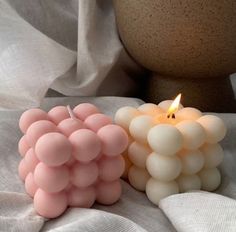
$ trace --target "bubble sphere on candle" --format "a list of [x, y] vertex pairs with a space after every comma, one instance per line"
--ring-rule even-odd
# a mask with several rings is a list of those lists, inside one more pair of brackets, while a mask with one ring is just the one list
[[187, 149], [193, 150], [198, 148], [203, 144], [204, 144], [206, 138], [206, 134], [204, 128], [197, 122], [189, 120], [185, 120], [177, 124], [176, 127], [182, 134], [183, 136], [183, 147]]
[[26, 177], [30, 171], [29, 172], [29, 168], [26, 164], [24, 159], [22, 159], [19, 164], [18, 169], [18, 171], [20, 179], [24, 181]]
[[201, 188], [201, 182], [200, 178], [196, 175], [185, 175], [183, 174], [179, 176], [176, 181], [177, 181], [177, 184], [178, 182], [180, 192], [184, 192], [196, 190], [200, 190]]
[[138, 107], [138, 110], [142, 113], [147, 114], [154, 117], [154, 116], [158, 116], [156, 115], [164, 113], [164, 110], [156, 105], [157, 104], [150, 103], [146, 103]]
[[[173, 102], [173, 100], [165, 100], [161, 102], [157, 105], [157, 106], [164, 110], [166, 112], [167, 112]], [[180, 102], [178, 109], [182, 109], [183, 107], [183, 106]]]
[[199, 150], [183, 150], [177, 155], [180, 157], [182, 165], [182, 173], [190, 175], [196, 173], [202, 169], [204, 165], [204, 157], [201, 151]]
[[102, 142], [102, 152], [108, 156], [114, 156], [120, 154], [127, 148], [128, 142], [128, 136], [124, 129], [117, 125], [109, 125], [102, 127], [97, 133], [97, 134]]
[[71, 170], [71, 175], [70, 177], [72, 184], [80, 188], [83, 188], [93, 184], [97, 179], [98, 177], [98, 167], [96, 163], [95, 162], [83, 163], [76, 162], [72, 167]]
[[69, 181], [69, 172], [67, 167], [66, 166], [54, 167], [49, 167], [44, 164], [45, 163], [40, 162], [36, 167], [35, 169], [34, 176], [34, 180], [37, 186], [47, 192], [49, 192], [53, 193], [58, 192], [64, 189], [68, 185]]
[[65, 164], [66, 165], [69, 167], [71, 167], [76, 161], [76, 160], [72, 154], [69, 159]]
[[72, 146], [68, 139], [63, 134], [55, 132], [51, 132], [43, 135], [39, 138], [35, 146], [35, 151], [37, 156], [39, 160], [45, 163], [46, 165], [51, 166], [59, 166], [67, 162], [69, 159], [71, 155], [72, 151]]
[[176, 118], [178, 118], [182, 120], [194, 120], [192, 121], [196, 120], [202, 116], [202, 112], [195, 108], [190, 107], [186, 107], [184, 108], [183, 108], [176, 112]]
[[105, 182], [101, 181], [96, 185], [96, 194], [97, 192], [96, 201], [99, 203], [106, 205], [110, 205], [114, 203], [119, 200], [121, 193], [122, 188], [121, 187], [120, 180], [116, 180], [116, 181], [109, 182]]
[[34, 151], [34, 149], [30, 148], [26, 154], [24, 158], [26, 164], [30, 172], [34, 172], [36, 166], [39, 162], [39, 161]]
[[101, 150], [101, 142], [97, 134], [92, 131], [88, 129], [81, 129], [74, 132], [70, 135], [69, 139], [73, 147], [73, 156], [79, 161], [84, 162], [88, 162], [96, 158], [100, 152]]
[[153, 153], [148, 156], [146, 164], [148, 172], [152, 177], [156, 178], [161, 181], [169, 181], [173, 180], [180, 174], [182, 167], [181, 162], [179, 158], [175, 156], [167, 156], [158, 154], [153, 152]]
[[206, 132], [207, 137], [206, 138], [206, 142], [211, 143], [216, 143], [220, 141], [225, 137], [226, 133], [226, 128], [222, 119], [213, 115], [207, 115], [203, 116], [197, 120], [204, 128]]
[[71, 182], [69, 182], [65, 189], [63, 190], [67, 192], [68, 192], [74, 187]]
[[24, 157], [26, 153], [30, 148], [29, 144], [27, 142], [25, 134], [24, 136], [22, 136], [18, 144], [18, 150], [21, 156]]
[[221, 176], [219, 170], [216, 168], [213, 168], [209, 169], [202, 169], [198, 174], [201, 180], [202, 184], [202, 189], [206, 191], [212, 191], [216, 190], [219, 186], [221, 182]]
[[135, 108], [134, 107], [126, 106], [127, 107], [123, 107], [118, 110], [115, 115], [115, 123], [126, 129], [126, 131], [129, 131], [129, 127], [131, 120], [132, 120], [137, 116], [141, 114], [142, 113]]
[[42, 110], [37, 108], [33, 109], [30, 109], [24, 112], [21, 116], [19, 122], [19, 126], [22, 132], [25, 133], [31, 124], [37, 121], [42, 120], [48, 120], [48, 114]]
[[146, 115], [142, 115], [134, 118], [131, 122], [129, 127], [129, 131], [132, 137], [137, 141], [141, 143], [146, 144], [147, 142], [147, 135], [150, 129], [155, 125], [153, 117]]
[[218, 144], [205, 144], [202, 148], [201, 146], [201, 151], [203, 152], [205, 160], [204, 167], [207, 168], [212, 168], [216, 167], [222, 162], [224, 157], [224, 153], [222, 147]]
[[103, 158], [99, 160], [98, 164], [99, 174], [99, 179], [103, 180], [104, 181], [113, 181], [121, 177], [121, 176], [124, 171], [125, 165], [123, 157], [120, 155], [113, 157], [103, 157]]
[[51, 132], [58, 132], [58, 130], [55, 124], [49, 121], [45, 120], [41, 120], [41, 121], [34, 122], [28, 129], [26, 133], [27, 142], [29, 143], [31, 147], [34, 147], [38, 139], [44, 134]]
[[133, 142], [129, 147], [128, 150], [128, 156], [131, 162], [138, 167], [143, 168], [147, 167], [146, 166], [146, 160], [148, 156], [152, 151], [151, 150], [148, 146], [144, 145], [141, 144], [137, 142]]
[[96, 162], [100, 160], [101, 158], [105, 156], [104, 154], [100, 153], [99, 154], [94, 160]]
[[83, 122], [81, 120], [77, 119], [68, 118], [66, 119], [65, 119], [58, 124], [58, 127], [61, 132], [66, 136], [69, 137], [73, 132], [78, 130], [81, 129], [85, 128], [85, 126]]
[[151, 148], [157, 153], [164, 155], [173, 155], [181, 149], [183, 144], [183, 137], [179, 130], [175, 127], [171, 125], [165, 124], [160, 124], [151, 128], [148, 134], [148, 142]]
[[73, 109], [73, 111], [78, 118], [84, 121], [87, 117], [93, 114], [99, 113], [99, 111], [97, 107], [92, 104], [88, 103], [82, 103], [78, 105]]
[[53, 121], [56, 125], [58, 124], [65, 119], [69, 118], [70, 116], [68, 110], [66, 106], [57, 106], [53, 108], [48, 112], [48, 115], [51, 121]]
[[150, 179], [150, 176], [146, 169], [137, 167], [134, 165], [132, 166], [131, 166], [128, 172], [128, 178], [131, 185], [132, 186], [136, 189], [140, 191], [145, 191], [147, 181]]
[[160, 200], [171, 195], [179, 193], [179, 189], [178, 185], [175, 181], [165, 182], [160, 181], [153, 178], [150, 178], [146, 186], [146, 193], [148, 197], [151, 202], [157, 205], [159, 204]]
[[94, 187], [91, 186], [86, 188], [81, 188], [73, 187], [71, 188], [68, 194], [68, 204], [73, 207], [76, 207], [89, 208], [94, 204], [96, 197], [96, 195]]
[[29, 173], [26, 178], [25, 181], [25, 189], [28, 194], [32, 197], [34, 197], [36, 190], [37, 192], [38, 186], [35, 184], [33, 174], [31, 173]]
[[34, 199], [34, 208], [36, 209], [37, 213], [44, 217], [49, 218], [55, 218], [59, 216], [66, 210], [67, 206], [67, 197], [65, 193], [66, 192], [62, 192], [51, 194], [53, 193], [48, 193], [42, 190], [43, 189], [38, 189], [35, 194]]
[[101, 128], [107, 125], [112, 123], [112, 119], [108, 116], [103, 114], [93, 114], [86, 118], [86, 120], [84, 122], [87, 127], [95, 132], [96, 132]]

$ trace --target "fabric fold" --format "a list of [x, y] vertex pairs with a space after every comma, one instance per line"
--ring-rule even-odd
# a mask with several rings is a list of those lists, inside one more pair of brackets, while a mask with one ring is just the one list
[[37, 215], [33, 207], [32, 206], [32, 200], [28, 195], [20, 193], [8, 192], [0, 192], [0, 231], [5, 232], [9, 231], [13, 232], [26, 231], [30, 231], [35, 232], [40, 231], [40, 230], [43, 225], [45, 220], [41, 217]]
[[112, 8], [112, 1], [107, 0], [103, 1], [94, 1], [80, 0], [78, 7], [78, 44], [77, 65], [76, 74], [71, 78], [64, 77], [54, 82], [52, 88], [57, 91], [70, 96], [74, 95], [81, 96], [96, 96], [97, 90], [111, 69], [116, 63], [123, 48], [118, 36], [117, 31], [114, 12]]
[[218, 232], [235, 231], [236, 227], [236, 200], [218, 194], [206, 192], [200, 191], [202, 192], [192, 192], [174, 195], [161, 200], [160, 207], [169, 219], [178, 232]]
[[127, 96], [135, 95], [139, 90], [139, 83], [141, 83], [141, 78], [147, 74], [143, 68], [135, 63], [125, 50], [121, 42], [117, 31], [112, 1], [106, 0], [70, 0], [53, 2], [45, 0], [37, 1], [21, 0], [20, 2], [12, 0], [0, 0], [0, 109], [24, 109], [34, 107], [38, 107], [49, 88], [67, 96], [102, 96], [106, 95]]
[[148, 232], [137, 224], [133, 222], [127, 218], [114, 214], [103, 211], [93, 209], [73, 208], [69, 208], [66, 213], [61, 217], [53, 221], [49, 222], [42, 228], [42, 232], [46, 231], [55, 232], [59, 231], [63, 232], [66, 231], [70, 232], [85, 231], [114, 232]]
[[0, 82], [0, 107], [8, 109], [22, 109], [39, 106], [44, 96], [52, 82], [71, 68], [76, 61], [76, 52], [72, 51], [56, 42], [51, 39], [33, 27], [21, 17], [17, 13], [6, 1], [0, 0]]

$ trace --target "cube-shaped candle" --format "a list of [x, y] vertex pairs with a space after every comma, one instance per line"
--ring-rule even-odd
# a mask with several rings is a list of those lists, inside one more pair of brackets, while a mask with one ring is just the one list
[[129, 135], [130, 140], [128, 149], [123, 154], [126, 164], [126, 169], [122, 177], [127, 178], [131, 185], [138, 190], [145, 191], [150, 201], [157, 205], [161, 199], [170, 195], [193, 190], [197, 190], [214, 191], [219, 185], [221, 181], [221, 176], [218, 167], [224, 158], [223, 150], [219, 143], [224, 137], [226, 133], [226, 128], [223, 122], [220, 118], [213, 115], [204, 115], [197, 109], [189, 107], [184, 108], [180, 103], [180, 94], [174, 101], [168, 100], [164, 101], [157, 105], [150, 103], [144, 104], [137, 108], [127, 106], [118, 110], [115, 116], [115, 122], [126, 130]]
[[128, 142], [128, 137], [124, 129], [117, 125], [112, 124], [111, 118], [99, 112], [98, 108], [86, 102], [75, 107], [72, 112], [71, 107], [60, 106], [56, 106], [47, 113], [40, 109], [31, 109], [23, 113], [20, 119], [19, 125], [21, 130], [24, 134], [19, 143], [19, 152], [23, 158], [19, 165], [19, 173], [20, 177], [25, 183], [25, 188], [27, 193], [34, 198], [34, 207], [39, 214], [47, 218], [54, 218], [62, 214], [68, 206], [77, 207], [90, 207], [96, 202], [108, 205], [114, 203], [120, 198], [121, 192], [120, 177], [124, 171], [125, 163], [121, 153], [126, 149]]

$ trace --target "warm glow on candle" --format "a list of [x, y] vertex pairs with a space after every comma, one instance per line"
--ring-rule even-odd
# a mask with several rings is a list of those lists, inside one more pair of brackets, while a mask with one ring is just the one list
[[174, 115], [174, 113], [178, 110], [180, 102], [181, 96], [181, 94], [179, 94], [175, 99], [169, 108], [167, 112], [168, 112], [168, 117], [170, 117], [170, 115]]

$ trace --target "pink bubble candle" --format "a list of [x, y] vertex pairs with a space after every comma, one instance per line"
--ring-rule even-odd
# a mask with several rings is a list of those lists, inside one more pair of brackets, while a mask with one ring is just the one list
[[72, 110], [68, 107], [62, 106], [56, 106], [47, 113], [40, 109], [31, 109], [24, 112], [21, 117], [19, 123], [20, 128], [24, 135], [20, 140], [18, 145], [18, 149], [22, 159], [19, 164], [19, 176], [25, 183], [25, 190], [34, 200], [34, 207], [38, 214], [47, 218], [55, 218], [62, 214], [68, 206], [89, 208], [93, 205], [95, 201], [102, 204], [109, 205], [115, 203], [120, 198], [121, 192], [120, 178], [125, 169], [125, 163], [121, 154], [126, 150], [128, 143], [128, 137], [124, 129], [117, 125], [112, 124], [112, 119], [100, 112], [96, 106], [88, 103], [81, 103]]

